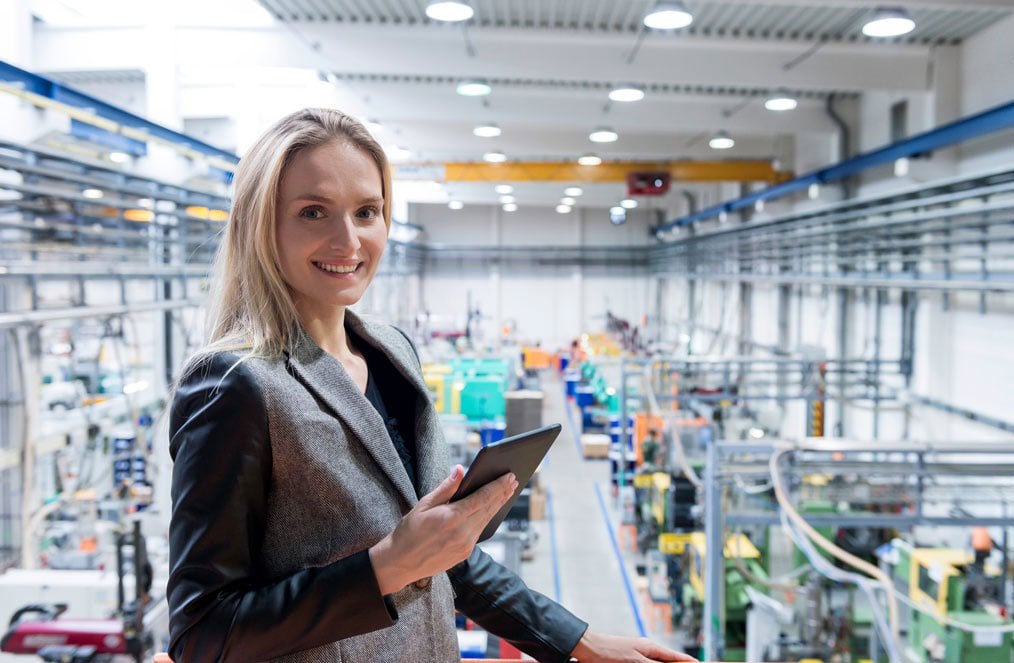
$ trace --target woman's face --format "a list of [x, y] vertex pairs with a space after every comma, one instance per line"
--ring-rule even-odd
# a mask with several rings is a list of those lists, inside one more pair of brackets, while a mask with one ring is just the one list
[[349, 306], [358, 302], [376, 272], [387, 241], [388, 232], [383, 216], [383, 187], [379, 167], [369, 154], [347, 141], [333, 141], [326, 144], [301, 150], [295, 154], [286, 168], [280, 183], [276, 225], [276, 239], [283, 277], [292, 292], [297, 309], [303, 318], [326, 317], [336, 308]]

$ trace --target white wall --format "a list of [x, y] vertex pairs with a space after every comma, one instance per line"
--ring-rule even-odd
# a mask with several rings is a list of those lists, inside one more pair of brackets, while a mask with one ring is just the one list
[[[606, 311], [638, 323], [653, 307], [650, 282], [639, 269], [625, 275], [611, 271], [608, 275], [569, 267], [542, 266], [469, 269], [463, 273], [456, 264], [428, 268], [421, 281], [424, 310], [448, 324], [463, 327], [469, 299], [481, 309], [482, 342], [495, 346], [501, 327], [509, 325], [523, 341], [540, 342], [546, 347], [565, 347], [582, 332], [603, 330]], [[409, 219], [425, 229], [424, 241], [431, 244], [486, 246], [589, 247], [646, 245], [650, 242], [649, 227], [655, 223], [655, 213], [634, 209], [623, 226], [610, 225], [607, 210], [578, 207], [570, 214], [558, 214], [552, 208], [522, 206], [514, 213], [503, 212], [498, 206], [469, 205], [457, 211], [435, 204], [412, 204], [409, 209]]]

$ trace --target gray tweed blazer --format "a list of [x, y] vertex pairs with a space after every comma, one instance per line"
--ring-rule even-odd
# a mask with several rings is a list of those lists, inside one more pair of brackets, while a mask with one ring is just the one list
[[[262, 554], [267, 574], [281, 576], [311, 565], [326, 564], [368, 548], [388, 534], [419, 499], [389, 436], [384, 421], [338, 362], [304, 333], [285, 362], [248, 361], [265, 397], [272, 451], [272, 482]], [[392, 597], [400, 619], [391, 626], [275, 660], [307, 663], [346, 661], [412, 661], [442, 663], [460, 660], [454, 622], [453, 592], [447, 574], [440, 574], [431, 580], [414, 583]], [[359, 336], [382, 351], [421, 395], [417, 402], [428, 405], [428, 392], [419, 372], [417, 355], [407, 339], [393, 326], [372, 322], [346, 310], [347, 323]], [[418, 407], [416, 425], [417, 439], [433, 442], [418, 445], [416, 460], [420, 494], [427, 494], [446, 478], [450, 468], [440, 422], [432, 407]]]

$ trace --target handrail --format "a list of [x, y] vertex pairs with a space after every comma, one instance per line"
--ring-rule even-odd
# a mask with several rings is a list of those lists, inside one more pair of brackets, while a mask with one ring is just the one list
[[903, 158], [930, 151], [1014, 126], [1014, 102], [1009, 102], [977, 114], [965, 117], [922, 133], [823, 168], [818, 169], [789, 181], [771, 186], [750, 194], [665, 223], [654, 230], [657, 238], [671, 230], [752, 206], [759, 201], [774, 200], [805, 189], [814, 184], [825, 184], [840, 180], [867, 169]]

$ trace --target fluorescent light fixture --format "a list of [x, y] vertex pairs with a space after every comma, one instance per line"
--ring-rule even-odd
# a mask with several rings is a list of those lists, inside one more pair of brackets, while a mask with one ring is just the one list
[[613, 214], [625, 214], [625, 210], [623, 207], [619, 206], [614, 206], [610, 208], [610, 213]]
[[457, 94], [464, 96], [485, 96], [490, 94], [492, 90], [491, 86], [484, 81], [478, 80], [466, 80], [458, 83], [456, 88]]
[[123, 394], [131, 394], [138, 393], [149, 388], [149, 382], [142, 380], [130, 382], [123, 386]]
[[576, 199], [573, 197], [563, 197], [560, 202], [561, 204], [565, 205], [572, 206], [576, 204]]
[[728, 213], [724, 210], [722, 210], [719, 214], [718, 219], [720, 224], [723, 224], [727, 222], [728, 218]]
[[500, 136], [502, 132], [500, 128], [495, 124], [484, 124], [476, 126], [473, 130], [473, 135], [478, 137], [491, 138]]
[[897, 177], [903, 177], [908, 175], [910, 163], [908, 157], [903, 157], [896, 160], [894, 164], [894, 175]]
[[781, 92], [775, 94], [766, 100], [764, 105], [767, 110], [778, 112], [788, 111], [796, 109], [798, 105], [797, 100], [786, 92]]
[[814, 200], [818, 198], [820, 194], [820, 187], [818, 183], [814, 183], [808, 186], [808, 197], [810, 200]]
[[463, 209], [464, 205], [463, 201], [457, 200], [453, 200], [448, 202], [448, 208], [452, 210], [459, 210]]
[[499, 184], [494, 187], [494, 191], [498, 194], [504, 195], [505, 194], [510, 194], [514, 192], [514, 187], [510, 185], [506, 184]]
[[426, 15], [433, 20], [448, 22], [458, 22], [470, 19], [474, 14], [474, 10], [468, 3], [459, 1], [435, 1], [428, 4], [425, 10]]
[[509, 212], [513, 212], [517, 210], [519, 206], [515, 203], [511, 202], [509, 203], [504, 203], [502, 206], [503, 211]]
[[627, 198], [621, 201], [620, 206], [625, 209], [633, 209], [637, 207], [638, 203], [636, 200]]
[[572, 207], [564, 204], [560, 204], [555, 207], [557, 213], [564, 214], [572, 212]]
[[765, 205], [764, 199], [758, 199], [754, 205], [755, 212], [760, 213], [764, 211]]
[[104, 194], [102, 190], [95, 188], [87, 188], [82, 191], [82, 196], [89, 199], [100, 199], [104, 197]]
[[145, 209], [154, 209], [155, 203], [153, 199], [149, 198], [139, 198], [136, 203], [138, 207]]
[[586, 166], [597, 166], [601, 164], [602, 160], [599, 156], [592, 154], [585, 154], [578, 158], [579, 165]]
[[503, 152], [495, 151], [484, 153], [483, 158], [484, 160], [490, 163], [502, 163], [507, 160], [507, 156]]
[[719, 131], [709, 140], [709, 147], [717, 150], [730, 149], [735, 145], [735, 141], [724, 131]]
[[911, 32], [915, 27], [915, 23], [903, 8], [879, 8], [868, 22], [864, 24], [862, 31], [864, 35], [877, 38], [887, 38], [900, 36]]
[[564, 189], [564, 194], [567, 196], [575, 197], [583, 194], [583, 189], [575, 186], [576, 187], [568, 187]]
[[610, 128], [604, 127], [599, 127], [589, 134], [589, 138], [592, 142], [603, 143], [615, 142], [618, 138], [618, 134]]
[[690, 25], [693, 21], [693, 16], [681, 2], [665, 1], [659, 1], [643, 18], [643, 22], [646, 27], [654, 29], [665, 30], [679, 29]]
[[124, 152], [114, 151], [110, 152], [108, 156], [111, 161], [115, 163], [127, 163], [130, 159], [130, 155]]
[[632, 102], [642, 100], [645, 96], [645, 91], [643, 87], [635, 85], [622, 85], [614, 88], [609, 92], [608, 96], [610, 100], [620, 102]]
[[610, 207], [610, 222], [614, 225], [622, 225], [626, 220], [626, 209], [619, 206]]
[[516, 198], [512, 195], [506, 194], [508, 195], [503, 195], [499, 196], [499, 202], [503, 204], [507, 204], [516, 202]]

